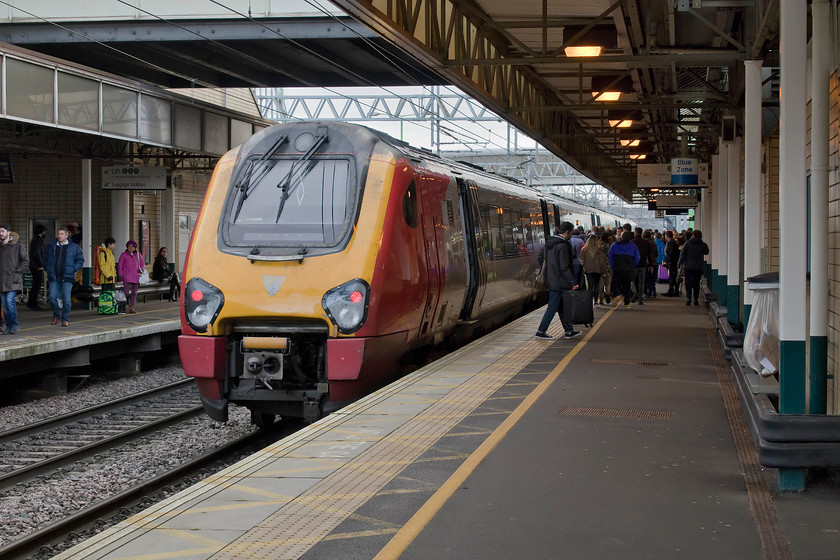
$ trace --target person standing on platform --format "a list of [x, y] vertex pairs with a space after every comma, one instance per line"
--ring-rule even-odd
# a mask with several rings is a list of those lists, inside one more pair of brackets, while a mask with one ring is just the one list
[[61, 326], [65, 327], [69, 326], [69, 317], [71, 305], [71, 294], [76, 274], [84, 266], [84, 256], [81, 248], [69, 239], [69, 231], [65, 228], [58, 228], [57, 233], [57, 238], [46, 246], [44, 265], [49, 281], [49, 299], [53, 312], [53, 317], [50, 325], [56, 325], [61, 319]]
[[144, 259], [141, 253], [137, 250], [137, 243], [133, 240], [129, 240], [126, 244], [126, 250], [121, 255], [118, 262], [117, 268], [119, 276], [123, 279], [123, 290], [126, 296], [129, 314], [137, 313], [134, 308], [136, 303], [139, 286], [139, 280], [141, 272], [145, 271]]
[[624, 308], [629, 310], [631, 301], [631, 286], [635, 271], [641, 259], [639, 251], [635, 244], [632, 241], [634, 237], [633, 232], [625, 230], [621, 235], [621, 239], [612, 244], [609, 250], [608, 256], [610, 265], [613, 271], [613, 282], [617, 284], [617, 292], [624, 295]]
[[678, 283], [679, 269], [678, 264], [680, 253], [679, 245], [675, 238], [673, 231], [668, 230], [665, 235], [666, 237], [665, 258], [664, 262], [669, 272], [669, 289], [664, 295], [668, 297], [675, 297], [679, 295], [679, 288]]
[[564, 316], [562, 296], [565, 291], [578, 289], [579, 287], [572, 268], [573, 250], [569, 240], [575, 227], [569, 222], [561, 222], [558, 234], [547, 239], [545, 249], [540, 254], [540, 264], [546, 259], [546, 286], [549, 292], [549, 301], [544, 315], [536, 333], [535, 337], [542, 339], [554, 339], [546, 331], [555, 313], [559, 315], [567, 339], [574, 338], [580, 335], [580, 331], [575, 331], [572, 324], [568, 323]]
[[82, 232], [78, 222], [74, 220], [67, 225], [67, 229], [69, 234], [69, 240], [75, 244], [80, 245], [82, 241]]
[[44, 259], [46, 247], [46, 229], [43, 225], [39, 224], [34, 227], [34, 235], [30, 242], [28, 251], [29, 263], [29, 268], [32, 278], [32, 285], [28, 296], [27, 307], [31, 309], [39, 309], [38, 301], [39, 301], [41, 289], [44, 283]]
[[18, 235], [11, 231], [8, 224], [0, 224], [0, 295], [5, 323], [5, 329], [1, 334], [8, 335], [16, 334], [18, 330], [17, 312], [15, 299], [17, 292], [22, 289], [22, 283], [21, 276], [28, 267], [28, 255], [22, 244], [18, 243]]
[[693, 230], [691, 239], [686, 242], [681, 251], [677, 267], [684, 266], [685, 274], [685, 281], [687, 297], [686, 306], [690, 306], [692, 302], [692, 294], [695, 307], [699, 305], [699, 300], [700, 282], [704, 261], [704, 256], [709, 254], [709, 249], [707, 244], [702, 241], [702, 232], [698, 230]]
[[115, 289], [116, 275], [116, 263], [113, 251], [116, 244], [115, 238], [109, 237], [104, 240], [98, 258], [98, 262], [100, 273], [101, 291], [112, 291]]

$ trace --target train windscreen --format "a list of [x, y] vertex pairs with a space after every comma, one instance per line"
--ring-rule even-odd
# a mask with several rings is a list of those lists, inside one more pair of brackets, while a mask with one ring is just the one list
[[348, 158], [334, 157], [314, 157], [306, 160], [278, 158], [256, 159], [243, 167], [240, 178], [234, 186], [228, 208], [226, 242], [234, 246], [293, 247], [333, 247], [343, 239], [351, 227], [357, 198], [352, 161]]

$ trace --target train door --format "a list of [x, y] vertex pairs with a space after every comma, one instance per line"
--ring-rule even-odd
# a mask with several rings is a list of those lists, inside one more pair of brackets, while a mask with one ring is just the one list
[[486, 265], [482, 250], [479, 244], [481, 233], [479, 221], [480, 217], [477, 198], [473, 191], [476, 187], [474, 182], [456, 178], [459, 192], [461, 216], [463, 223], [465, 249], [467, 257], [466, 261], [467, 271], [467, 287], [460, 318], [465, 321], [470, 320], [477, 302], [481, 301], [484, 295], [486, 272]]
[[445, 198], [446, 185], [439, 185], [432, 180], [426, 180], [420, 176], [419, 181], [422, 232], [428, 273], [427, 280], [427, 294], [425, 307], [421, 324], [420, 335], [424, 336], [434, 327], [433, 323], [439, 302], [442, 284], [442, 271], [440, 249], [443, 245], [442, 232], [442, 209], [439, 201]]
[[551, 234], [550, 221], [550, 217], [548, 204], [545, 200], [541, 199], [540, 202], [543, 220], [542, 219], [544, 234], [544, 238], [548, 238]]

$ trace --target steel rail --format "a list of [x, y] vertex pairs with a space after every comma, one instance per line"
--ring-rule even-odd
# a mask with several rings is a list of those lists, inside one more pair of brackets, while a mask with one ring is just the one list
[[124, 507], [133, 505], [146, 496], [176, 482], [212, 462], [265, 436], [264, 432], [256, 431], [206, 453], [181, 465], [79, 511], [57, 522], [33, 532], [0, 548], [0, 556], [5, 560], [14, 560], [32, 557], [41, 547], [53, 544], [59, 539], [64, 538], [72, 532], [77, 531], [104, 517], [112, 515]]
[[85, 418], [111, 411], [132, 403], [146, 399], [159, 393], [164, 394], [194, 382], [192, 379], [184, 379], [173, 383], [113, 400], [76, 411], [70, 412], [63, 415], [48, 418], [38, 422], [0, 432], [0, 444], [32, 435], [44, 431], [60, 427]]
[[203, 413], [203, 406], [199, 405], [127, 431], [89, 444], [55, 456], [0, 476], [0, 491], [43, 474], [53, 471], [63, 466], [76, 462], [100, 452], [105, 449], [115, 447], [157, 431], [164, 427], [181, 422], [187, 419], [198, 416]]

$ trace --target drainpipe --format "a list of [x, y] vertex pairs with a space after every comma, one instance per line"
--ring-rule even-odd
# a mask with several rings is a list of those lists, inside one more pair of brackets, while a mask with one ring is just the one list
[[720, 229], [718, 221], [719, 214], [718, 209], [720, 193], [717, 178], [717, 169], [719, 165], [719, 157], [716, 153], [711, 156], [710, 168], [712, 171], [709, 178], [709, 186], [706, 193], [708, 202], [708, 225], [706, 229], [710, 232], [708, 244], [710, 248], [710, 272], [707, 285], [711, 291], [716, 293], [719, 298], [720, 296], [718, 290], [719, 264], [720, 260], [719, 249], [719, 233]]
[[723, 306], [727, 306], [728, 270], [728, 250], [729, 242], [728, 219], [729, 189], [728, 178], [729, 156], [728, 144], [724, 143], [721, 137], [719, 144], [718, 165], [715, 171], [716, 183], [718, 214], [718, 272], [717, 285], [715, 290], [718, 294], [718, 303]]
[[827, 409], [827, 346], [829, 297], [828, 256], [828, 218], [829, 104], [829, 84], [831, 41], [830, 36], [830, 9], [828, 0], [813, 0], [812, 5], [812, 88], [811, 117], [811, 231], [810, 332], [809, 413], [814, 414], [825, 414]]
[[[780, 111], [780, 205], [779, 218], [780, 240], [780, 294], [779, 301], [780, 367], [780, 384], [779, 413], [784, 414], [804, 414], [806, 381], [805, 361], [806, 307], [806, 254], [802, 249], [801, 228], [806, 222], [805, 146], [806, 142], [806, 67], [807, 59], [806, 38], [807, 12], [803, 0], [780, 0], [780, 34], [782, 47], [780, 51], [781, 82]], [[802, 491], [805, 485], [805, 468], [782, 468], [779, 473], [779, 489], [783, 491]]]
[[[761, 135], [762, 92], [761, 60], [746, 60], [745, 65], [745, 114], [744, 173], [745, 177], [744, 216], [744, 277], [749, 278], [761, 273], [760, 252], [762, 230], [761, 225]], [[744, 292], [744, 325], [748, 324], [752, 306], [755, 299], [755, 293], [747, 288]]]
[[740, 159], [741, 137], [736, 137], [734, 141], [728, 143], [728, 176], [727, 219], [728, 255], [726, 295], [727, 317], [728, 322], [737, 328], [741, 324], [740, 317], [740, 247]]

